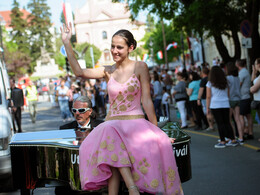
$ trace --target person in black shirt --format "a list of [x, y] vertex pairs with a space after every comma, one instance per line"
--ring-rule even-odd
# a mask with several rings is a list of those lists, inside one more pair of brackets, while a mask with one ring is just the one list
[[210, 113], [207, 114], [206, 103], [206, 85], [208, 81], [209, 68], [205, 67], [202, 69], [201, 75], [202, 79], [201, 79], [199, 92], [198, 97], [197, 104], [202, 106], [203, 113], [206, 115], [208, 121], [209, 127], [205, 130], [208, 131], [212, 131], [214, 130], [213, 121], [214, 120], [212, 114]]
[[24, 99], [23, 90], [16, 87], [15, 84], [15, 79], [11, 78], [13, 79], [10, 79], [11, 95], [11, 99], [13, 103], [12, 108], [13, 122], [14, 132], [16, 132], [16, 128], [15, 121], [16, 123], [18, 128], [18, 132], [22, 132], [21, 123], [21, 119], [22, 119], [21, 115], [21, 111], [23, 110], [24, 103]]

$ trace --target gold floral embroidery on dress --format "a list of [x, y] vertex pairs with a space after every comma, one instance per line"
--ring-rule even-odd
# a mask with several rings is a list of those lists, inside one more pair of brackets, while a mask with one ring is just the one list
[[150, 184], [151, 187], [155, 189], [156, 188], [158, 187], [159, 183], [157, 179], [153, 179]]
[[127, 96], [126, 99], [131, 102], [134, 101], [134, 96], [131, 94]]
[[114, 109], [117, 107], [117, 103], [115, 102], [114, 102], [111, 107]]
[[110, 139], [110, 136], [107, 136], [107, 139]]
[[147, 162], [145, 162], [145, 166], [148, 167], [152, 166]]
[[179, 190], [176, 190], [174, 194], [174, 195], [178, 195], [179, 194]]
[[120, 161], [121, 164], [126, 165], [130, 164], [129, 160], [126, 158], [121, 158]]
[[174, 184], [173, 183], [172, 181], [168, 187], [168, 189], [172, 188]]
[[129, 82], [133, 83], [135, 81], [132, 80]]
[[122, 94], [122, 92], [119, 92], [118, 97], [117, 95], [117, 100], [120, 101], [122, 101], [124, 97]]
[[120, 145], [120, 146], [122, 150], [126, 150], [126, 147], [124, 143], [122, 141]]
[[170, 167], [169, 167], [167, 172], [166, 172], [168, 176], [168, 180], [170, 181], [174, 181], [175, 180], [175, 176], [176, 174], [174, 170]]
[[112, 143], [108, 145], [107, 148], [109, 151], [113, 151], [115, 148], [114, 143], [113, 145]]
[[98, 169], [97, 168], [93, 168], [92, 170], [92, 174], [93, 176], [97, 176], [99, 173]]
[[97, 164], [97, 157], [93, 156], [91, 160], [91, 165], [93, 165]]
[[97, 163], [101, 163], [103, 161], [103, 157], [101, 156], [99, 156], [97, 160]]
[[130, 85], [130, 83], [127, 83], [127, 85]]
[[139, 165], [142, 165], [143, 162], [141, 161], [139, 161]]
[[106, 140], [102, 142], [101, 141], [100, 147], [101, 149], [105, 149], [107, 146], [107, 141]]
[[147, 174], [148, 170], [148, 168], [144, 166], [142, 166], [139, 168], [141, 173], [143, 174]]
[[136, 172], [134, 172], [132, 173], [134, 182], [137, 182], [140, 178], [139, 174]]
[[149, 185], [146, 183], [144, 183], [144, 186], [147, 188], [149, 188]]
[[127, 93], [127, 90], [125, 90], [124, 93]]
[[131, 84], [129, 87], [128, 85], [128, 91], [130, 92], [134, 92], [135, 89], [134, 88]]
[[127, 110], [127, 107], [124, 105], [120, 105], [119, 110], [122, 111], [122, 112]]
[[134, 164], [135, 163], [135, 159], [134, 156], [131, 155], [130, 157], [129, 155], [131, 163]]
[[111, 160], [117, 162], [118, 161], [118, 157], [117, 154], [112, 154], [111, 156]]

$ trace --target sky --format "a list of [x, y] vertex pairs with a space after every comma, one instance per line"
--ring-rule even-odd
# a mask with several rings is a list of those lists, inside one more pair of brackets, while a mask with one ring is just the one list
[[[51, 10], [50, 11], [52, 15], [51, 18], [52, 22], [56, 25], [54, 26], [58, 28], [61, 26], [60, 20], [60, 16], [62, 11], [62, 4], [64, 1], [64, 0], [47, 0], [47, 3]], [[70, 3], [72, 11], [73, 12], [78, 8], [80, 8], [85, 4], [87, 0], [65, 0], [66, 1], [64, 2]], [[0, 11], [2, 11], [11, 10], [12, 8], [13, 0], [0, 0]], [[17, 0], [17, 2], [19, 2], [21, 8], [25, 7], [26, 10], [27, 8], [27, 4], [31, 1], [29, 0]]]

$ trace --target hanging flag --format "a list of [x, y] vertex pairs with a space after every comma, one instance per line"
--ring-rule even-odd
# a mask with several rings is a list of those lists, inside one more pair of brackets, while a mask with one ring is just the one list
[[149, 56], [148, 54], [144, 54], [143, 57], [142, 61], [146, 62], [148, 60]]
[[173, 46], [176, 50], [177, 46], [177, 42], [173, 42]]
[[157, 52], [157, 58], [160, 59], [158, 60], [163, 59], [163, 54], [161, 50]]
[[167, 52], [171, 47], [174, 47], [176, 50], [177, 46], [177, 42], [175, 42], [168, 44], [168, 46], [166, 48]]
[[171, 43], [167, 45], [169, 46], [166, 47], [167, 52], [172, 46], [173, 48], [173, 44]]
[[72, 34], [75, 35], [75, 31], [73, 19], [72, 12], [71, 8], [70, 3], [64, 3], [62, 4], [64, 17], [65, 18], [65, 22], [68, 26], [70, 22], [72, 24], [72, 28], [71, 31], [72, 29]]

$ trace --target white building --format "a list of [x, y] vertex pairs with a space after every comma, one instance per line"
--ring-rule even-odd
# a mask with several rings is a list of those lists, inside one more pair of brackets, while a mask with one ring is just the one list
[[112, 57], [110, 53], [111, 41], [112, 35], [117, 31], [121, 29], [126, 29], [132, 32], [135, 38], [138, 43], [137, 46], [144, 44], [140, 40], [142, 39], [145, 33], [145, 23], [140, 22], [136, 21], [131, 23], [130, 16], [130, 12], [125, 9], [126, 4], [120, 3], [114, 3], [110, 0], [87, 0], [85, 5], [81, 8], [75, 11], [75, 28], [77, 40], [78, 43], [82, 43], [87, 42], [93, 44], [97, 47], [102, 51], [102, 55], [99, 61], [99, 65], [110, 64], [114, 63]]

